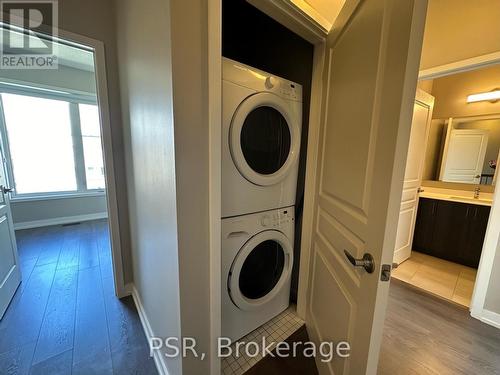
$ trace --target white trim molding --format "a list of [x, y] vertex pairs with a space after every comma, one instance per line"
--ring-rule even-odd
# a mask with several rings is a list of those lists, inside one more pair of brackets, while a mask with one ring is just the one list
[[483, 309], [479, 311], [474, 311], [476, 310], [471, 311], [471, 316], [483, 322], [496, 328], [500, 329], [500, 314], [497, 313], [486, 309]]
[[[140, 320], [142, 324], [143, 329], [149, 344], [152, 337], [156, 337], [152, 329], [150, 324], [139, 294], [134, 284], [127, 284], [125, 289], [130, 292], [132, 296], [137, 309]], [[161, 351], [157, 350], [153, 352], [153, 356], [157, 370], [160, 375], [169, 375], [164, 356], [162, 356]]]
[[95, 220], [104, 219], [108, 218], [108, 212], [102, 212], [100, 213], [90, 214], [60, 217], [49, 219], [38, 220], [25, 222], [14, 223], [14, 230], [20, 230], [36, 228], [57, 225], [76, 223]]
[[[313, 8], [307, 7], [311, 12], [309, 15], [306, 11], [300, 9], [292, 0], [246, 0], [252, 5], [281, 24], [297, 34], [312, 44], [323, 42], [326, 38], [331, 27], [330, 23], [321, 17], [320, 22], [313, 18], [318, 16], [317, 12], [312, 13]], [[304, 3], [306, 2], [296, 0], [297, 3]]]
[[94, 58], [96, 82], [96, 90], [101, 122], [101, 134], [105, 171], [106, 184], [107, 206], [109, 218], [110, 240], [111, 242], [115, 289], [116, 296], [120, 298], [126, 296], [122, 247], [117, 191], [118, 185], [115, 175], [115, 157], [113, 153], [112, 135], [106, 71], [105, 50], [104, 42], [98, 40], [63, 30], [59, 28], [59, 38], [66, 43], [71, 43], [76, 44], [94, 52]]
[[450, 63], [426, 69], [420, 70], [419, 75], [420, 80], [437, 78], [453, 74], [465, 72], [500, 63], [500, 51], [492, 53]]

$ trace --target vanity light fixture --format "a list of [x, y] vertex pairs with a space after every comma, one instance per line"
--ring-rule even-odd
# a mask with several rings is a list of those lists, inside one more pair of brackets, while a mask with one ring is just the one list
[[493, 91], [468, 95], [467, 98], [467, 103], [470, 103], [484, 101], [489, 101], [494, 102], [500, 100], [500, 89], [491, 90]]

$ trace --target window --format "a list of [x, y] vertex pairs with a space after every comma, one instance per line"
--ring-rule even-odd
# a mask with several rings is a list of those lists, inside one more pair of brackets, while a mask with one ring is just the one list
[[105, 186], [105, 179], [103, 159], [100, 130], [100, 124], [98, 108], [97, 105], [79, 104], [79, 110], [83, 148], [85, 167], [85, 172], [87, 189], [103, 189]]
[[15, 189], [15, 196], [32, 195], [42, 195], [86, 192], [90, 190], [101, 189], [105, 187], [103, 158], [101, 142], [99, 114], [97, 105], [88, 104], [23, 95], [2, 93], [1, 97], [5, 123], [6, 139], [11, 182]]

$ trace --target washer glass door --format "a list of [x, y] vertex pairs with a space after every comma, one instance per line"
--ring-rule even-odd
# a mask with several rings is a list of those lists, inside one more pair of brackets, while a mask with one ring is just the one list
[[243, 296], [249, 299], [258, 299], [265, 296], [274, 289], [282, 274], [285, 263], [285, 255], [282, 247], [279, 242], [272, 240], [267, 240], [258, 244], [247, 257], [243, 263], [240, 273], [239, 280], [239, 288]]
[[231, 267], [228, 283], [229, 292], [233, 303], [240, 308], [246, 310], [252, 310], [258, 308], [274, 298], [282, 289], [290, 277], [293, 260], [292, 246], [286, 237], [283, 233], [275, 230], [268, 230], [260, 233], [250, 239], [240, 250], [235, 258]]

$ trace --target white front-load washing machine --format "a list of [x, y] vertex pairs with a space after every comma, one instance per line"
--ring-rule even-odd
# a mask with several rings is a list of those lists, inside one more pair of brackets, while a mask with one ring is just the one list
[[294, 206], [285, 208], [224, 219], [222, 221], [222, 336], [227, 337], [234, 341], [246, 335], [286, 309], [289, 305], [291, 275], [293, 262], [294, 220]]
[[222, 218], [257, 212], [294, 205], [296, 191], [302, 120], [302, 87], [298, 84], [228, 59], [223, 58], [222, 79]]

